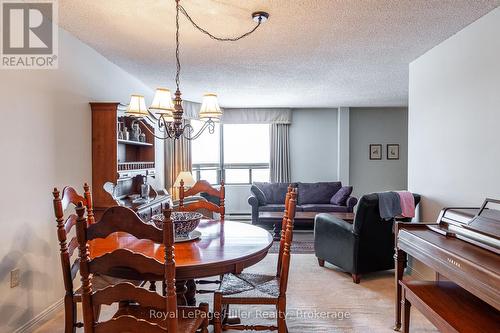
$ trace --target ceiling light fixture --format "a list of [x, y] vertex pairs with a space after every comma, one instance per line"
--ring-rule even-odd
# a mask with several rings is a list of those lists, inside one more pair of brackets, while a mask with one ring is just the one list
[[204, 123], [200, 130], [195, 134], [192, 125], [184, 123], [182, 101], [180, 87], [180, 74], [181, 70], [180, 53], [179, 26], [179, 15], [181, 12], [196, 29], [213, 39], [218, 41], [229, 42], [234, 42], [246, 37], [253, 33], [262, 23], [266, 22], [270, 15], [266, 12], [260, 11], [252, 13], [252, 18], [257, 24], [249, 31], [239, 36], [233, 37], [219, 37], [212, 34], [197, 24], [180, 4], [180, 0], [176, 0], [176, 36], [175, 34], [176, 48], [175, 54], [176, 60], [176, 71], [175, 82], [176, 86], [175, 97], [172, 101], [171, 93], [169, 89], [163, 88], [157, 88], [151, 106], [147, 109], [143, 95], [132, 95], [130, 102], [125, 112], [126, 116], [135, 118], [141, 121], [145, 120], [151, 123], [156, 123], [162, 135], [158, 135], [145, 126], [156, 137], [162, 139], [178, 139], [181, 137], [191, 140], [198, 138], [208, 127], [210, 133], [214, 133], [215, 123], [220, 121], [223, 113], [219, 106], [216, 93], [209, 93], [204, 95], [201, 108], [199, 112], [199, 117]]

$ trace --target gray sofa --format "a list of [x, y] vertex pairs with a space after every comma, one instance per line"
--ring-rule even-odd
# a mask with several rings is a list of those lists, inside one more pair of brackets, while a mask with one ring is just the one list
[[[331, 199], [342, 187], [341, 182], [330, 182], [300, 183], [292, 183], [292, 186], [297, 187], [298, 193], [296, 212], [353, 212], [353, 208], [357, 203], [357, 198], [350, 196], [346, 199], [344, 204], [332, 204]], [[255, 182], [251, 189], [251, 196], [247, 199], [252, 208], [252, 224], [263, 224], [263, 221], [259, 221], [259, 212], [282, 212], [284, 209], [284, 202], [289, 183], [265, 183]], [[260, 192], [256, 188], [260, 190]]]

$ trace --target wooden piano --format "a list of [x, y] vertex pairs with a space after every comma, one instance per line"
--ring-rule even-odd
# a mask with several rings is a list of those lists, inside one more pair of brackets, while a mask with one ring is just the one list
[[[395, 314], [395, 330], [399, 330], [403, 319], [403, 331], [408, 332], [409, 308], [411, 304], [403, 294], [407, 292], [420, 307], [415, 306], [425, 314], [441, 331], [456, 332], [485, 332], [484, 328], [495, 322], [490, 331], [500, 330], [500, 216], [500, 201], [487, 198], [481, 208], [447, 208], [442, 210], [436, 223], [429, 224], [421, 223], [398, 223], [395, 231], [396, 241], [395, 263], [396, 267], [395, 278], [396, 295]], [[436, 272], [436, 281], [428, 282], [402, 282], [402, 280], [408, 254], [428, 266]], [[460, 311], [467, 311], [467, 318], [460, 316]], [[454, 307], [459, 309], [454, 313]]]

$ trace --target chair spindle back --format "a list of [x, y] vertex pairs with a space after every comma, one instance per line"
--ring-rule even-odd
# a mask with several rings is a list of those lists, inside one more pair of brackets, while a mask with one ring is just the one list
[[284, 235], [284, 241], [283, 252], [280, 259], [281, 260], [281, 264], [279, 277], [280, 281], [280, 295], [285, 295], [287, 288], [291, 256], [291, 248], [293, 237], [293, 233], [295, 213], [296, 205], [297, 193], [297, 189], [293, 189], [290, 194], [288, 205], [288, 216], [286, 225], [286, 229]]
[[[225, 191], [224, 180], [221, 181], [220, 190], [213, 187], [205, 180], [200, 180], [195, 183], [190, 189], [186, 190], [184, 188], [184, 182], [182, 179], [180, 183], [179, 194], [179, 210], [186, 211], [195, 211], [199, 209], [206, 209], [212, 212], [215, 212], [220, 214], [222, 220], [224, 220], [225, 212]], [[184, 198], [190, 196], [195, 195], [199, 193], [206, 193], [209, 195], [214, 196], [219, 198], [219, 206], [213, 203], [208, 201], [198, 201], [189, 203], [184, 206]]]
[[279, 253], [277, 265], [277, 271], [276, 276], [279, 277], [281, 273], [281, 268], [283, 251], [284, 247], [285, 237], [286, 228], [288, 220], [289, 213], [288, 212], [289, 198], [290, 200], [291, 193], [294, 189], [294, 187], [290, 184], [287, 191], [285, 198], [285, 205], [281, 226], [282, 228], [280, 236]]
[[73, 187], [67, 186], [63, 188], [62, 193], [55, 187], [52, 193], [53, 195], [53, 205], [57, 226], [57, 233], [60, 250], [60, 257], [66, 297], [72, 299], [74, 294], [73, 281], [79, 270], [79, 259], [77, 258], [72, 263], [71, 259], [78, 246], [78, 241], [76, 235], [72, 237], [68, 240], [68, 235], [76, 224], [78, 217], [74, 214], [70, 214], [66, 218], [64, 212], [71, 204], [75, 206], [81, 201], [87, 208], [89, 215], [89, 221], [92, 223], [94, 219], [92, 202], [92, 198], [89, 186], [86, 182], [84, 185], [84, 196], [79, 195]]
[[[97, 223], [90, 225], [86, 224], [85, 209], [81, 203], [77, 207], [77, 234], [79, 243], [80, 263], [80, 271], [82, 282], [82, 297], [84, 324], [85, 332], [94, 333], [107, 332], [177, 332], [177, 302], [175, 288], [174, 234], [170, 208], [164, 211], [164, 220], [163, 231], [150, 224], [146, 224], [129, 208], [117, 206], [107, 209]], [[89, 257], [88, 242], [98, 238], [105, 238], [115, 232], [125, 232], [139, 239], [146, 239], [163, 244], [165, 251], [165, 262], [162, 263], [153, 258], [124, 249], [117, 249], [113, 251], [92, 259]], [[166, 289], [165, 296], [134, 285], [128, 282], [123, 282], [108, 286], [99, 290], [92, 290], [92, 274], [109, 274], [114, 271], [128, 269], [147, 275], [163, 275], [166, 282]], [[165, 328], [142, 318], [137, 318], [131, 315], [122, 315], [104, 322], [97, 322], [93, 308], [102, 304], [108, 305], [127, 301], [133, 301], [146, 308], [164, 311], [166, 315]]]

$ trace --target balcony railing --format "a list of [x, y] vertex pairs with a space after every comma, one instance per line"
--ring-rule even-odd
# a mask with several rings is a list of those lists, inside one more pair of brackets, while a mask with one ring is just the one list
[[193, 177], [197, 180], [204, 179], [215, 185], [220, 183], [221, 179], [225, 179], [225, 184], [232, 185], [239, 185], [252, 184], [253, 181], [269, 181], [269, 170], [270, 168], [269, 163], [241, 163], [225, 164], [222, 166], [216, 163], [204, 163], [202, 164], [193, 164], [192, 169]]

